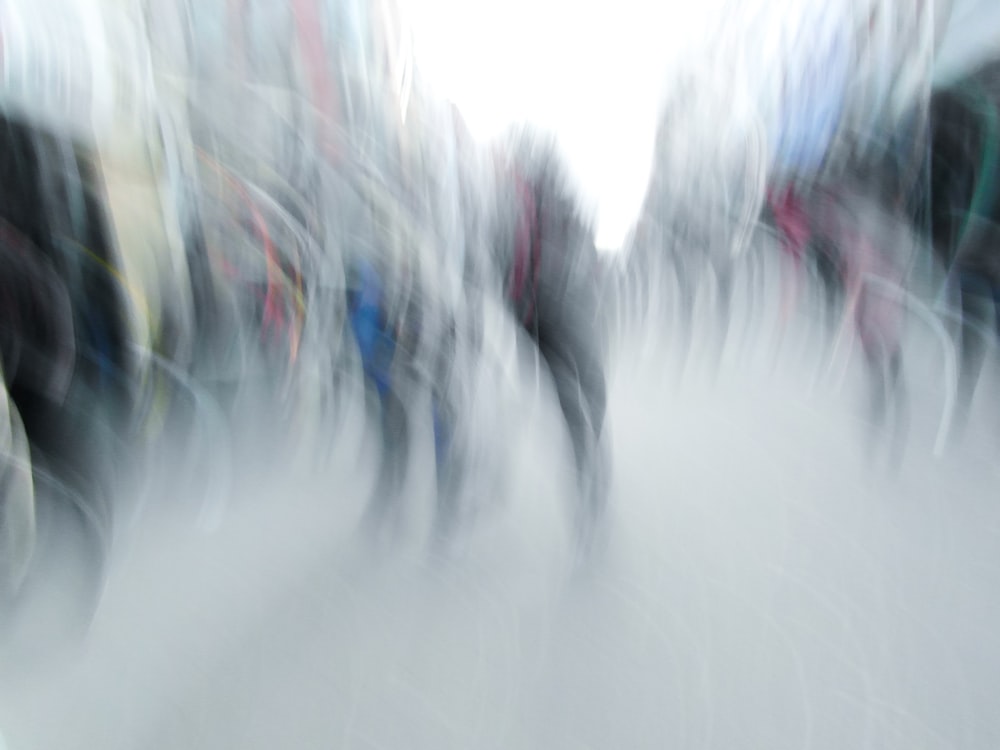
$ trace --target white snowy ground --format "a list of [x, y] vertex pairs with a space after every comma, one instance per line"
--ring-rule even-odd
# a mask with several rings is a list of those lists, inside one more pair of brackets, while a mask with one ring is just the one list
[[611, 416], [616, 464], [613, 544], [602, 567], [589, 576], [571, 574], [563, 521], [565, 447], [552, 409], [530, 395], [493, 393], [503, 412], [525, 411], [511, 456], [508, 503], [487, 518], [462, 563], [434, 568], [413, 547], [376, 560], [351, 542], [351, 531], [371, 469], [346, 443], [323, 483], [285, 484], [277, 468], [264, 470], [258, 497], [242, 496], [215, 532], [197, 532], [190, 514], [149, 513], [117, 555], [99, 611], [85, 642], [63, 645], [29, 627], [0, 653], [0, 729], [8, 750], [259, 748], [769, 748], [1000, 748], [1000, 497], [996, 491], [998, 435], [987, 418], [976, 422], [961, 455], [931, 456], [942, 403], [939, 354], [927, 336], [915, 327], [908, 374], [916, 404], [906, 459], [898, 479], [867, 468], [855, 370], [837, 391], [835, 378], [808, 392], [808, 326], [802, 324], [776, 360], [763, 338], [730, 349], [715, 386], [695, 361], [679, 388], [671, 377], [664, 346], [642, 353], [638, 339], [624, 348], [613, 382]]

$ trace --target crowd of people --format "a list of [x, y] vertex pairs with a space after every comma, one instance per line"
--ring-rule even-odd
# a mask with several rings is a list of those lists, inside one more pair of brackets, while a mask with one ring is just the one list
[[691, 77], [673, 93], [663, 113], [647, 200], [615, 267], [596, 250], [593, 219], [584, 208], [557, 138], [531, 125], [513, 128], [493, 144], [473, 139], [455, 106], [433, 91], [413, 62], [406, 28], [390, 2], [292, 0], [288, 3], [151, 2], [143, 16], [114, 15], [106, 29], [145, 40], [111, 56], [120, 92], [94, 119], [112, 125], [90, 136], [21, 105], [6, 108], [0, 131], [0, 363], [4, 372], [0, 576], [5, 596], [14, 597], [30, 578], [39, 503], [70, 504], [95, 542], [96, 570], [113, 540], [116, 498], [128, 472], [145, 471], [164, 444], [199, 443], [201, 463], [221, 462], [249, 411], [277, 451], [318, 455], [354, 399], [363, 398], [368, 425], [379, 435], [380, 464], [361, 527], [373, 540], [384, 540], [408, 500], [407, 469], [424, 422], [432, 427], [437, 485], [431, 549], [445, 555], [472, 521], [478, 482], [471, 413], [476, 369], [498, 366], [484, 337], [484, 309], [498, 304], [517, 337], [547, 366], [566, 430], [575, 489], [570, 528], [581, 559], [593, 557], [605, 532], [613, 469], [607, 434], [607, 381], [613, 332], [605, 297], [640, 295], [634, 279], [677, 303], [679, 322], [663, 342], [682, 354], [689, 348], [696, 295], [707, 277], [716, 281], [720, 345], [729, 333], [731, 289], [762, 233], [778, 236], [786, 316], [811, 288], [805, 269], [815, 269], [833, 328], [856, 330], [870, 378], [874, 420], [906, 433], [904, 324], [915, 298], [938, 295], [942, 317], [955, 310], [960, 361], [958, 424], [969, 410], [977, 378], [995, 331], [1000, 273], [992, 242], [997, 214], [997, 67], [991, 64], [940, 90], [906, 60], [884, 89], [888, 110], [848, 93], [853, 68], [837, 37], [823, 48], [835, 56], [828, 101], [787, 100], [776, 108], [777, 131], [762, 114], [702, 133], [691, 113], [719, 113], [733, 102], [717, 77]]

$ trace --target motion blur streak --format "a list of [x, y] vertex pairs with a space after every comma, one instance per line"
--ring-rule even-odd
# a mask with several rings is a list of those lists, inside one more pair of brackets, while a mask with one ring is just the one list
[[1000, 719], [993, 707], [999, 673], [997, 335], [1000, 324], [1000, 14], [990, 4], [947, 0], [784, 0], [667, 4], [467, 3], [437, 0], [0, 0], [0, 750], [27, 748], [716, 748], [997, 747]]

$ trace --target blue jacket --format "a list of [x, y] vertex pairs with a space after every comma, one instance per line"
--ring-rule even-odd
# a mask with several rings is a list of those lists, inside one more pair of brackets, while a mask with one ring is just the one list
[[355, 263], [356, 287], [352, 289], [349, 305], [350, 324], [361, 354], [363, 370], [374, 383], [380, 395], [384, 395], [391, 387], [390, 370], [395, 351], [395, 337], [386, 317], [384, 305], [385, 292], [383, 281], [373, 264], [364, 259]]

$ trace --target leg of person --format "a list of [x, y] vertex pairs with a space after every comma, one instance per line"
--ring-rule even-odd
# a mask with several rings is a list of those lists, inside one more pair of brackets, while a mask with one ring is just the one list
[[575, 507], [575, 524], [578, 542], [586, 555], [593, 543], [606, 508], [610, 469], [610, 461], [602, 437], [606, 408], [606, 385], [603, 371], [593, 345], [588, 343], [583, 332], [570, 326], [543, 326], [539, 327], [539, 349], [553, 376], [562, 413], [569, 432], [575, 459], [577, 482], [581, 496]]
[[987, 352], [989, 341], [985, 333], [989, 328], [993, 317], [991, 308], [993, 304], [992, 294], [986, 279], [976, 273], [960, 273], [959, 286], [961, 301], [960, 354], [959, 390], [954, 422], [956, 436], [961, 436], [966, 428], [975, 394]]
[[886, 365], [886, 353], [879, 338], [861, 333], [861, 346], [865, 362], [868, 404], [869, 423], [867, 427], [867, 449], [865, 453], [869, 467], [873, 469], [880, 444], [883, 431], [886, 425], [889, 399], [888, 392], [888, 371]]
[[837, 311], [843, 302], [844, 280], [837, 253], [837, 249], [833, 241], [827, 238], [817, 238], [814, 256], [824, 302], [824, 321], [825, 335], [832, 340], [836, 332], [836, 326], [839, 319]]
[[890, 450], [890, 467], [894, 472], [898, 472], [901, 466], [906, 444], [906, 438], [909, 431], [910, 421], [910, 411], [909, 396], [903, 369], [903, 357], [901, 349], [897, 346], [892, 351], [889, 361], [889, 385], [891, 389], [893, 414]]
[[447, 548], [456, 541], [456, 536], [460, 533], [465, 511], [462, 500], [467, 478], [467, 447], [456, 440], [457, 417], [456, 405], [447, 394], [437, 393], [434, 398], [433, 408], [435, 454], [437, 478], [437, 491], [432, 533], [433, 552], [446, 555]]
[[712, 363], [712, 378], [717, 377], [721, 366], [731, 323], [731, 314], [733, 287], [733, 266], [731, 262], [719, 263], [715, 270], [716, 280], [716, 307], [718, 331], [713, 340]]
[[800, 199], [790, 190], [786, 190], [784, 194], [770, 199], [770, 204], [779, 234], [779, 243], [782, 256], [781, 276], [782, 280], [781, 289], [779, 340], [783, 336], [784, 330], [799, 300], [802, 267], [805, 250], [812, 233], [806, 211]]
[[378, 536], [392, 516], [398, 515], [408, 466], [409, 449], [409, 427], [406, 407], [398, 391], [379, 382], [377, 386], [381, 450], [377, 477], [364, 513], [363, 524], [368, 534], [373, 537]]
[[697, 274], [693, 271], [691, 261], [679, 256], [675, 261], [674, 267], [675, 271], [678, 313], [677, 321], [674, 327], [676, 337], [677, 367], [678, 375], [682, 375], [687, 365], [691, 352], [694, 334], [695, 314], [698, 286]]
[[34, 487], [32, 482], [30, 456], [27, 438], [18, 412], [8, 398], [6, 388], [1, 388], [0, 394], [0, 428], [2, 435], [4, 457], [0, 469], [0, 602], [5, 609], [8, 605], [8, 600], [17, 594], [26, 577], [36, 541]]
[[436, 494], [431, 533], [431, 543], [435, 553], [441, 552], [451, 542], [459, 520], [460, 509], [459, 504], [464, 468], [462, 458], [464, 453], [456, 443], [456, 431], [458, 419], [457, 341], [458, 333], [455, 320], [448, 320], [444, 324], [436, 340], [429, 386], [430, 390], [436, 478]]
[[[870, 407], [873, 423], [871, 436], [873, 440], [878, 440], [882, 434], [888, 434], [890, 463], [894, 470], [901, 461], [908, 421], [908, 407], [902, 370], [902, 354], [897, 317], [899, 313], [895, 308], [898, 304], [866, 285], [860, 291], [855, 314], [855, 319], [869, 375]], [[870, 452], [874, 456], [876, 446], [872, 445]]]

